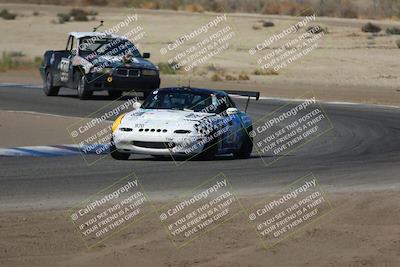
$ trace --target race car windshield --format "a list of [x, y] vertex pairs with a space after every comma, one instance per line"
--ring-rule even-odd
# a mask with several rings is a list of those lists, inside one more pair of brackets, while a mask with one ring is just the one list
[[128, 54], [132, 55], [132, 57], [142, 57], [140, 53], [133, 43], [125, 39], [119, 38], [108, 38], [96, 39], [89, 37], [85, 38], [82, 38], [80, 42], [80, 52], [82, 56], [90, 55], [111, 56], [122, 56]]
[[155, 91], [150, 97], [146, 99], [142, 106], [143, 109], [161, 109], [184, 110], [189, 110], [194, 112], [213, 113], [218, 113], [226, 109], [219, 104], [217, 96], [208, 93], [182, 92], [183, 91], [169, 92]]

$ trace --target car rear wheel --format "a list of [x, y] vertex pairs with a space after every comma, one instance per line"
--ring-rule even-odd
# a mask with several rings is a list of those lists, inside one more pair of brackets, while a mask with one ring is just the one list
[[88, 89], [87, 80], [86, 82], [85, 76], [81, 76], [79, 80], [77, 91], [78, 91], [78, 97], [79, 99], [84, 100], [89, 98], [92, 96], [93, 92]]
[[53, 77], [52, 73], [48, 70], [46, 72], [46, 76], [44, 81], [43, 88], [44, 93], [48, 96], [57, 96], [59, 92], [60, 87], [53, 86]]
[[110, 153], [110, 154], [113, 159], [120, 160], [128, 160], [130, 156], [130, 154], [128, 153], [122, 153], [117, 150], [113, 141], [114, 140], [111, 140]]
[[247, 129], [247, 133], [245, 132], [243, 133], [244, 135], [243, 141], [239, 149], [235, 152], [234, 153], [234, 157], [238, 159], [245, 159], [249, 158], [252, 152], [253, 146], [253, 140], [248, 134], [251, 130], [252, 132], [252, 127], [250, 127]]

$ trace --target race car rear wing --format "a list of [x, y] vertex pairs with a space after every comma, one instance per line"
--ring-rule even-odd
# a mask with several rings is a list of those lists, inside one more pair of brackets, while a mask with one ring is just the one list
[[249, 103], [251, 97], [253, 97], [258, 101], [260, 96], [260, 92], [254, 92], [244, 91], [228, 90], [224, 90], [227, 94], [232, 95], [237, 95], [247, 97], [246, 107], [245, 108], [245, 112], [247, 112], [247, 110]]

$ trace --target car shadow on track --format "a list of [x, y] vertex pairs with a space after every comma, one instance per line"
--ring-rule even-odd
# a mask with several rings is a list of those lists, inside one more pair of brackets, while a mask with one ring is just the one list
[[[94, 95], [92, 96], [86, 100], [81, 100], [84, 101], [92, 101], [90, 100], [97, 101], [102, 101], [106, 100], [113, 101], [125, 101], [137, 98], [134, 96], [127, 96], [125, 95], [121, 97], [117, 98], [106, 95]], [[77, 95], [73, 94], [59, 94], [58, 97], [69, 98], [78, 99]], [[143, 100], [143, 98], [142, 96], [138, 96], [139, 100]]]
[[270, 158], [268, 159], [282, 157], [280, 156], [272, 156], [265, 155], [261, 156], [257, 155], [252, 155], [247, 159], [237, 159], [230, 155], [223, 155], [217, 156], [212, 159], [208, 160], [192, 158], [179, 157], [175, 157], [173, 158], [169, 156], [148, 156], [137, 158], [138, 155], [133, 158], [132, 156], [129, 160], [130, 161], [150, 161], [171, 162], [183, 162], [187, 161], [194, 162], [199, 162], [220, 161], [231, 161], [236, 160], [234, 161], [243, 160], [248, 160], [264, 158]]

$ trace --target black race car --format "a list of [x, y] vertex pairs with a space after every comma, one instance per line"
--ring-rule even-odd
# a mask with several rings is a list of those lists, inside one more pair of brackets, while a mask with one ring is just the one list
[[45, 52], [43, 63], [40, 69], [43, 80], [43, 89], [45, 94], [49, 96], [54, 96], [58, 94], [60, 87], [65, 87], [77, 89], [79, 99], [86, 99], [90, 97], [94, 91], [99, 91], [106, 90], [113, 97], [120, 97], [123, 91], [129, 91], [134, 90], [138, 92], [143, 92], [144, 98], [160, 85], [159, 68], [145, 58], [150, 58], [150, 53], [145, 53], [141, 54], [132, 42], [125, 37], [98, 32], [70, 32], [68, 38], [66, 49], [55, 51], [51, 50]]

